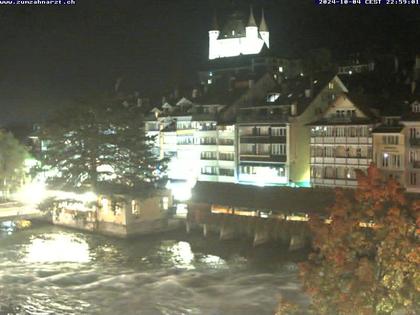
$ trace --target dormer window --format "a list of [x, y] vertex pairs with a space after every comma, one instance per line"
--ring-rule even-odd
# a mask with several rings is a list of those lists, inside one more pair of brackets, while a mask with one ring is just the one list
[[274, 102], [280, 97], [280, 93], [271, 93], [269, 94], [268, 94], [267, 98], [267, 102], [271, 102], [270, 103]]
[[420, 103], [418, 102], [416, 102], [412, 104], [412, 112], [415, 113], [420, 113]]

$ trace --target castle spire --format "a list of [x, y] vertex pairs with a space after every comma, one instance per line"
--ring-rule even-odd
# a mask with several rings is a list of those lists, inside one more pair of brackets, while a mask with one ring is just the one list
[[262, 9], [261, 21], [259, 29], [260, 32], [267, 32], [269, 31], [268, 28], [265, 18], [264, 11], [264, 9]]
[[216, 10], [215, 10], [213, 15], [211, 27], [211, 30], [219, 30], [219, 26], [218, 23], [217, 14]]
[[247, 26], [250, 27], [250, 26], [255, 27], [257, 26], [254, 16], [253, 12], [253, 8], [254, 7], [250, 6], [250, 14], [248, 24]]

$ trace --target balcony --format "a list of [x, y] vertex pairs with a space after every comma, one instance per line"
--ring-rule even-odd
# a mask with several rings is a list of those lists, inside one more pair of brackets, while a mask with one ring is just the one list
[[420, 147], [420, 138], [411, 138], [410, 140], [409, 138], [410, 146], [415, 147]]
[[244, 111], [239, 114], [237, 121], [240, 123], [257, 123], [261, 122], [265, 123], [270, 122], [284, 122], [282, 123], [288, 122], [289, 116], [288, 114], [277, 113], [273, 114], [267, 113], [256, 113], [249, 111], [248, 110], [246, 114], [245, 111]]
[[284, 136], [278, 136], [260, 135], [242, 135], [240, 138], [240, 142], [243, 143], [286, 143], [286, 137]]
[[372, 142], [372, 138], [370, 137], [330, 137], [324, 136], [326, 137], [318, 136], [312, 136], [311, 139], [311, 143], [314, 144], [371, 144]]
[[240, 157], [240, 161], [246, 161], [265, 162], [286, 162], [287, 160], [287, 156], [285, 155], [268, 155], [270, 154], [264, 155], [258, 154], [258, 155], [254, 153], [241, 153]]
[[411, 164], [412, 168], [415, 169], [420, 169], [420, 161], [412, 161]]
[[223, 146], [223, 145], [230, 146], [234, 145], [234, 140], [232, 139], [218, 139], [218, 145]]

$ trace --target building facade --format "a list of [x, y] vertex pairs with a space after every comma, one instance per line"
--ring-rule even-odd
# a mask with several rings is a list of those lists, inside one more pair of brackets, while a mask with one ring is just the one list
[[405, 181], [405, 185], [408, 192], [420, 193], [420, 102], [416, 100], [411, 103], [408, 112], [402, 118], [402, 124], [404, 125], [405, 151], [404, 167], [406, 171]]
[[351, 100], [345, 92], [334, 100], [323, 114], [320, 120], [311, 123], [311, 186], [323, 186], [354, 187], [357, 185], [356, 174], [356, 170], [366, 171], [369, 166], [372, 162], [373, 150], [373, 146], [372, 131], [375, 125], [375, 115], [367, 108], [359, 105]]

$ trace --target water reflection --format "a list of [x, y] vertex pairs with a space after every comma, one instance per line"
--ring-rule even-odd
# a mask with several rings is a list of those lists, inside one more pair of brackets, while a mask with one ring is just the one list
[[42, 226], [0, 235], [0, 314], [99, 314], [103, 315], [128, 314], [169, 314], [173, 315], [184, 314], [211, 315], [217, 314], [250, 315], [272, 315], [280, 295], [297, 302], [303, 299], [297, 279], [297, 273], [289, 259], [280, 261], [273, 259], [278, 249], [270, 248], [257, 253], [240, 242], [221, 243], [217, 238], [208, 238], [180, 233], [123, 240], [90, 234], [85, 234], [49, 226]]
[[194, 255], [191, 249], [191, 247], [189, 243], [182, 241], [181, 241], [168, 248], [170, 252], [170, 259], [174, 266], [178, 268], [193, 269], [195, 269], [194, 265], [192, 264], [194, 260]]
[[57, 233], [55, 234], [45, 234], [37, 237], [31, 240], [30, 244], [27, 245], [26, 252], [24, 259], [25, 262], [40, 263], [74, 262], [77, 263], [85, 263], [90, 261], [89, 247], [85, 240], [70, 234]]

